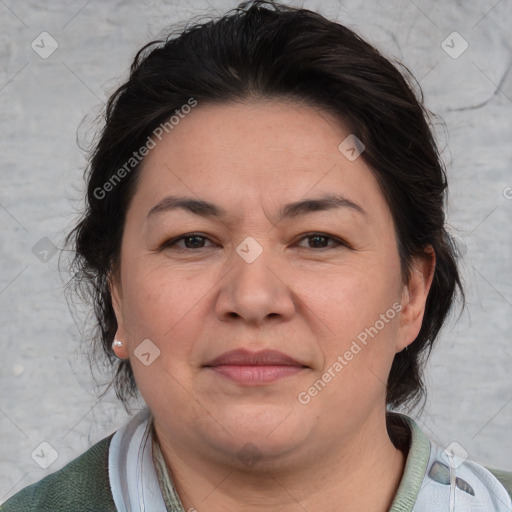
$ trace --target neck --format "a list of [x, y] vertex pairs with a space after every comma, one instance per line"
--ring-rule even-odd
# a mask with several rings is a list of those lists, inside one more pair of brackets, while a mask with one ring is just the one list
[[194, 450], [187, 450], [184, 444], [170, 443], [155, 421], [155, 433], [174, 484], [185, 510], [207, 510], [211, 512], [230, 510], [253, 512], [269, 509], [278, 512], [291, 512], [309, 510], [356, 512], [368, 511], [387, 512], [391, 506], [403, 475], [407, 454], [395, 447], [388, 434], [387, 428], [395, 428], [392, 421], [386, 429], [386, 417], [384, 413], [376, 426], [361, 428], [349, 441], [342, 444], [330, 443], [323, 452], [316, 450], [313, 457], [309, 457], [301, 463], [297, 458], [293, 463], [283, 464], [261, 472], [243, 471], [207, 458]]

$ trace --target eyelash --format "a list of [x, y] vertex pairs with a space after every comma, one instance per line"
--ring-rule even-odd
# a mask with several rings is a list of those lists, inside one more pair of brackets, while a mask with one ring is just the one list
[[[208, 247], [199, 247], [195, 249], [187, 248], [175, 248], [176, 245], [179, 241], [191, 238], [201, 238], [209, 240], [209, 238], [200, 233], [190, 233], [170, 239], [162, 244], [161, 249], [166, 249], [173, 248], [178, 251], [185, 252], [204, 249]], [[305, 239], [319, 237], [334, 241], [335, 245], [330, 247], [331, 248], [345, 247], [349, 248], [349, 245], [340, 239], [321, 232], [305, 233], [299, 240], [299, 242]], [[329, 247], [322, 247], [315, 250], [319, 251], [326, 250], [330, 248]], [[307, 247], [305, 248], [314, 250], [316, 248]]]

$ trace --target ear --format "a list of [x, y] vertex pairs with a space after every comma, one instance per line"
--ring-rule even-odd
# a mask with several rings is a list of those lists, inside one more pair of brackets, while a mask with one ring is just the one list
[[400, 352], [415, 340], [421, 328], [425, 310], [426, 301], [434, 276], [436, 260], [435, 253], [430, 243], [425, 249], [424, 255], [413, 258], [410, 278], [408, 283], [403, 288], [401, 303], [402, 307], [400, 315], [400, 323], [396, 346], [396, 352]]
[[129, 354], [128, 352], [126, 330], [124, 324], [122, 289], [120, 275], [111, 273], [109, 273], [108, 279], [108, 283], [112, 304], [116, 318], [117, 324], [117, 329], [115, 339], [123, 342], [123, 346], [113, 348], [117, 356], [122, 359], [128, 358]]

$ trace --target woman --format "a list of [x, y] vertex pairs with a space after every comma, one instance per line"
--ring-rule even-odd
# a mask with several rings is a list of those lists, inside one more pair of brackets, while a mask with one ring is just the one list
[[412, 418], [391, 409], [419, 403], [425, 394], [421, 370], [457, 294], [463, 294], [456, 263], [456, 250], [445, 228], [446, 175], [423, 107], [399, 70], [349, 29], [306, 10], [256, 0], [213, 22], [188, 28], [178, 37], [148, 44], [135, 56], [129, 80], [114, 93], [107, 105], [105, 127], [92, 156], [88, 176], [87, 210], [69, 238], [76, 251], [76, 280], [91, 294], [99, 327], [99, 342], [115, 369], [114, 385], [124, 403], [139, 391], [148, 407], [116, 432], [55, 473], [19, 492], [0, 508], [3, 512], [24, 510], [273, 511], [433, 511], [511, 511], [512, 474], [484, 467], [466, 458], [458, 446], [440, 447], [426, 437]]

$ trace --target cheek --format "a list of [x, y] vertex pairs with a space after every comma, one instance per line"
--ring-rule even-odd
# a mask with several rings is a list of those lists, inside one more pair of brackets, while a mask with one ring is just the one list
[[301, 296], [307, 305], [315, 308], [315, 312], [332, 331], [331, 336], [344, 336], [358, 334], [351, 329], [361, 329], [373, 324], [396, 300], [398, 287], [397, 282], [398, 277], [392, 268], [388, 268], [367, 258], [355, 264], [338, 267], [329, 273], [319, 274], [310, 274], [309, 279], [304, 275], [297, 276], [296, 283], [301, 283], [302, 291]]
[[184, 282], [174, 278], [167, 272], [150, 271], [148, 265], [132, 266], [127, 265], [126, 270], [127, 275], [125, 291], [124, 318], [133, 343], [141, 339], [150, 338], [159, 346], [166, 339], [172, 338], [174, 330], [178, 329], [182, 320], [190, 309], [190, 301], [194, 299], [194, 294], [188, 293], [188, 288]]
[[314, 314], [321, 319], [319, 326], [325, 326], [322, 347], [326, 372], [341, 356], [343, 369], [335, 373], [341, 377], [337, 383], [351, 392], [355, 392], [359, 386], [371, 386], [376, 389], [382, 387], [386, 381], [389, 368], [395, 353], [395, 343], [399, 322], [399, 287], [400, 277], [398, 267], [373, 264], [368, 260], [367, 264], [354, 266], [341, 272], [333, 273], [330, 279], [321, 280], [322, 286], [311, 287], [309, 291], [310, 304], [315, 303]]
[[134, 372], [139, 383], [153, 385], [147, 382], [145, 370], [150, 367], [152, 373], [159, 371], [159, 379], [152, 375], [151, 380], [155, 382], [161, 378], [165, 380], [167, 371], [171, 371], [173, 376], [181, 381], [188, 381], [191, 376], [187, 373], [190, 365], [194, 366], [205, 338], [204, 328], [206, 319], [214, 306], [210, 301], [212, 287], [220, 278], [210, 272], [184, 272], [165, 263], [156, 265], [148, 258], [144, 263], [130, 268], [126, 265], [127, 280], [129, 284], [126, 291], [124, 314], [132, 356], [136, 356], [136, 349], [142, 341], [148, 339], [158, 347], [159, 355], [153, 366], [143, 367], [135, 359]]
[[[168, 275], [157, 272], [148, 272], [146, 267], [144, 272], [131, 271], [130, 284], [126, 294], [125, 321], [129, 338], [130, 357], [135, 378], [140, 391], [147, 403], [153, 404], [161, 399], [169, 399], [160, 395], [163, 388], [172, 390], [173, 396], [179, 397], [181, 387], [179, 383], [190, 382], [188, 366], [196, 340], [200, 339], [200, 323], [194, 315], [194, 305], [198, 298], [193, 294], [187, 294], [183, 282], [172, 278]], [[151, 360], [147, 366], [140, 357], [143, 346], [147, 347]], [[151, 340], [150, 345], [144, 340]], [[152, 354], [158, 354], [155, 358]]]

